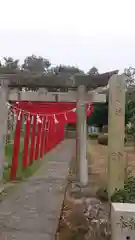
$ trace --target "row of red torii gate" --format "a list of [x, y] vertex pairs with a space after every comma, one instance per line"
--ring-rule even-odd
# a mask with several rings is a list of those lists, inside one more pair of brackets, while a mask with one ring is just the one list
[[[22, 153], [21, 166], [23, 170], [33, 163], [33, 161], [37, 161], [38, 159], [42, 159], [44, 155], [48, 152], [64, 139], [65, 134], [65, 123], [76, 123], [76, 104], [74, 103], [61, 102], [57, 103], [47, 102], [37, 102], [19, 101], [8, 105], [12, 115], [14, 114], [15, 128], [13, 144], [12, 161], [10, 173], [10, 179], [15, 181], [17, 171], [19, 164], [19, 154], [20, 150], [21, 140], [22, 125], [25, 124], [23, 131], [23, 136], [24, 136], [22, 144], [23, 144], [23, 149]], [[87, 104], [86, 111], [86, 115], [87, 117], [92, 114], [93, 110], [93, 104]]]

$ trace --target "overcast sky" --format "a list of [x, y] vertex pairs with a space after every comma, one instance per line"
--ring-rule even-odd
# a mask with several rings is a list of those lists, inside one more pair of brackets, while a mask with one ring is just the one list
[[135, 67], [135, 4], [134, 0], [86, 0], [11, 0], [0, 0], [0, 56], [12, 56], [23, 60], [25, 56], [33, 54], [40, 55], [50, 59], [53, 65], [63, 63], [63, 64], [76, 65], [85, 70], [86, 71], [94, 65], [102, 72], [115, 69], [120, 69], [121, 71], [126, 67], [130, 65]]

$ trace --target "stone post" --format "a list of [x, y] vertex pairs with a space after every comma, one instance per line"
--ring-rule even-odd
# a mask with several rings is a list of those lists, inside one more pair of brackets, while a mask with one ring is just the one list
[[55, 94], [55, 101], [57, 102], [61, 101], [60, 100], [59, 94]]
[[16, 91], [17, 91], [17, 100], [20, 101], [21, 99], [21, 91], [18, 87]]
[[39, 88], [37, 94], [38, 92], [37, 96], [38, 94], [38, 100], [41, 101], [45, 101], [45, 97], [47, 96], [48, 90], [45, 88]]
[[3, 177], [4, 164], [5, 154], [5, 143], [6, 131], [7, 125], [8, 109], [6, 104], [7, 98], [8, 88], [7, 84], [7, 80], [5, 79], [6, 80], [1, 80], [0, 93], [0, 182], [2, 181]]
[[77, 109], [77, 175], [79, 175], [80, 185], [83, 187], [87, 186], [88, 182], [88, 170], [87, 153], [87, 139], [86, 120], [86, 102], [85, 97], [86, 91], [85, 86], [79, 86], [78, 88], [78, 92]]
[[[7, 157], [7, 153], [8, 145], [10, 141], [10, 127], [11, 123], [10, 114], [11, 114], [9, 109], [7, 119], [7, 129], [5, 142], [6, 146], [5, 153]], [[8, 102], [10, 93], [10, 88], [8, 88], [6, 92], [6, 102]]]
[[125, 127], [125, 82], [124, 75], [114, 75], [110, 78], [109, 83], [109, 108], [108, 129], [108, 170], [107, 168], [108, 176], [108, 192], [110, 198], [115, 190], [115, 189], [119, 189], [124, 187], [124, 180], [125, 158], [124, 149]]

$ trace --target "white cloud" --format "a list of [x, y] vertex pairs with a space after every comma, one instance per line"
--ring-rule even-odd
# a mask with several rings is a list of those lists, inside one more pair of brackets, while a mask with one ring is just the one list
[[122, 69], [128, 65], [135, 65], [135, 36], [134, 27], [135, 19], [134, 10], [135, 4], [133, 0], [126, 1], [106, 0], [71, 0], [66, 1], [60, 0], [37, 0], [22, 0], [0, 0], [0, 56], [11, 55], [22, 59], [27, 55], [34, 53], [40, 55], [50, 58], [54, 64], [59, 63], [76, 64], [87, 70], [91, 65], [95, 65], [102, 71], [106, 71], [110, 69], [118, 68]]

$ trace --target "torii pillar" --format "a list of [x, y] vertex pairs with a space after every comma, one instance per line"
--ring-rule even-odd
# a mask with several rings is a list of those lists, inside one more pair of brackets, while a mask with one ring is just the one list
[[79, 180], [81, 187], [83, 187], [87, 186], [88, 182], [88, 169], [87, 150], [87, 138], [86, 119], [86, 99], [85, 101], [86, 94], [86, 90], [85, 86], [81, 85], [83, 86], [79, 86], [77, 90], [77, 157], [76, 155], [77, 161], [76, 167], [77, 175], [77, 179]]
[[86, 91], [86, 87], [84, 85], [80, 85], [77, 89], [77, 128], [76, 145], [77, 149], [76, 154], [76, 170], [77, 180], [78, 180], [81, 187], [86, 187], [88, 184], [88, 168], [87, 149], [87, 136], [86, 111], [86, 103], [96, 102], [106, 102], [106, 96], [103, 94], [98, 94], [100, 97], [100, 101], [99, 100], [96, 93], [93, 92], [89, 93]]
[[8, 113], [8, 109], [6, 105], [7, 100], [8, 88], [7, 82], [5, 80], [1, 80], [0, 95], [0, 182], [2, 181], [3, 177], [4, 164], [5, 152], [5, 140], [7, 124]]
[[125, 128], [125, 79], [124, 74], [120, 75], [114, 75], [110, 78], [109, 83], [109, 106], [108, 127], [108, 162], [107, 166], [108, 180], [107, 178], [108, 186], [108, 191], [109, 197], [110, 199], [113, 193], [114, 193], [115, 189], [119, 189], [124, 188], [125, 168], [125, 157], [124, 150]]

